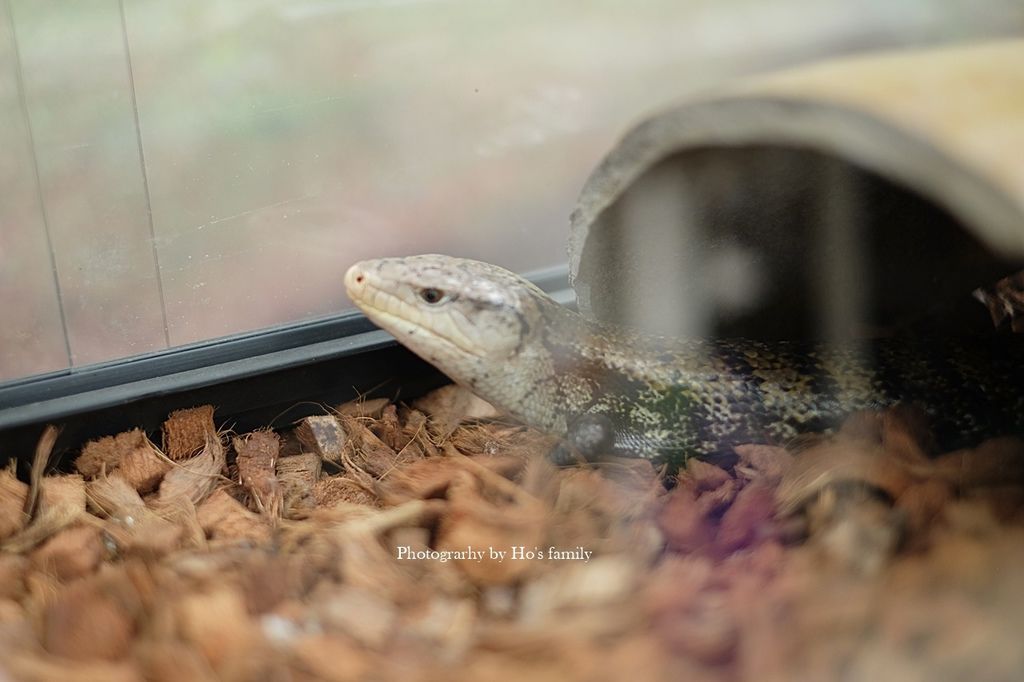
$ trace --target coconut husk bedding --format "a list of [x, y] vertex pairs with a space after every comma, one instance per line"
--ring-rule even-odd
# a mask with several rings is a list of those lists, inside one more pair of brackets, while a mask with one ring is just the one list
[[993, 438], [965, 451], [937, 452], [924, 420], [908, 408], [852, 415], [835, 434], [810, 437], [784, 447], [750, 444], [735, 447], [735, 465], [725, 468], [694, 460], [674, 475], [636, 458], [557, 468], [546, 459], [555, 439], [501, 419], [485, 404], [451, 385], [406, 406], [381, 399], [352, 401], [282, 429], [230, 434], [219, 429], [213, 405], [171, 413], [159, 435], [132, 430], [84, 444], [71, 472], [43, 474], [55, 432], [43, 434], [29, 483], [0, 471], [0, 677], [18, 680], [416, 680], [453, 679], [628, 680], [1017, 679], [1024, 673], [1024, 651], [1017, 642], [1024, 620], [1024, 446], [1016, 439]]

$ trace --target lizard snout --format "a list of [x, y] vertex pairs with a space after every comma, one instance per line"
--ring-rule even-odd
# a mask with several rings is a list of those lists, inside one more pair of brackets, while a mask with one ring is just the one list
[[346, 290], [350, 298], [357, 300], [360, 298], [364, 288], [366, 279], [365, 269], [362, 262], [352, 265], [347, 271], [344, 278]]

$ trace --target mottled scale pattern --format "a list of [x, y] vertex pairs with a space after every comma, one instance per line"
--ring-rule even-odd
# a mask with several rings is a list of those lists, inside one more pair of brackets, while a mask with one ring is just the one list
[[567, 425], [584, 413], [606, 414], [616, 429], [616, 450], [678, 465], [690, 457], [706, 457], [732, 444], [747, 442], [784, 443], [801, 433], [831, 429], [850, 412], [902, 403], [921, 407], [942, 446], [956, 448], [986, 435], [1024, 432], [1024, 345], [1018, 337], [936, 339], [910, 338], [882, 339], [855, 349], [739, 340], [681, 342], [635, 336], [617, 328], [595, 326], [589, 333], [559, 334], [556, 326], [544, 341], [553, 359], [556, 390]]

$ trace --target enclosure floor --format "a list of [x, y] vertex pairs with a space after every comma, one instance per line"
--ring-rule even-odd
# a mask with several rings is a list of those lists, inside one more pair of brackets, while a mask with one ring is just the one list
[[[1020, 679], [1024, 674], [1024, 607], [1024, 448], [1018, 440], [994, 439], [958, 453], [935, 453], [922, 420], [908, 409], [853, 415], [836, 435], [809, 438], [791, 446], [740, 445], [728, 470], [694, 460], [675, 476], [641, 460], [616, 460], [557, 469], [544, 457], [556, 443], [548, 436], [496, 419], [489, 407], [455, 387], [446, 387], [408, 406], [378, 401], [347, 403], [284, 430], [237, 434], [215, 429], [215, 411], [207, 406], [170, 415], [158, 446], [138, 430], [85, 445], [72, 473], [54, 473], [25, 484], [7, 470], [0, 477], [0, 677], [21, 680], [417, 680], [452, 679], [629, 680]], [[42, 442], [35, 470], [44, 472], [48, 443]]]

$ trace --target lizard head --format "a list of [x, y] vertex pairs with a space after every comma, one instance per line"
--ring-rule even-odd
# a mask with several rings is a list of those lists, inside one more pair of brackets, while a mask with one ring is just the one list
[[409, 257], [376, 259], [356, 263], [346, 272], [345, 283], [349, 297], [373, 322], [396, 337], [400, 342], [459, 382], [474, 387], [503, 369], [503, 364], [514, 359], [536, 331], [539, 308], [550, 300], [540, 289], [518, 275], [491, 264], [441, 255], [421, 255]]

